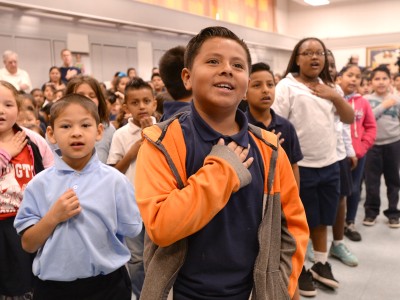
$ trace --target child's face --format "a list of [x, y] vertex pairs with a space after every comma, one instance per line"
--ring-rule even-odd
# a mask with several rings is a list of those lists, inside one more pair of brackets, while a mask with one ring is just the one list
[[359, 68], [355, 66], [348, 68], [338, 79], [339, 84], [345, 95], [349, 95], [357, 91], [361, 81], [361, 72]]
[[258, 111], [263, 112], [271, 107], [274, 101], [275, 93], [275, 85], [273, 76], [267, 71], [258, 71], [250, 75], [250, 80], [249, 85], [246, 96], [246, 100], [250, 108]]
[[385, 72], [381, 71], [377, 71], [373, 78], [371, 80], [371, 86], [375, 93], [379, 95], [386, 95], [388, 91], [390, 83], [390, 79], [388, 75]]
[[55, 102], [62, 98], [64, 94], [65, 93], [61, 90], [58, 90], [55, 94], [54, 102]]
[[39, 125], [40, 123], [40, 121], [36, 119], [35, 115], [32, 111], [28, 110], [23, 110], [18, 113], [17, 124], [24, 127], [29, 128], [30, 128], [34, 125]]
[[[297, 57], [296, 62], [300, 69], [300, 73], [311, 79], [317, 78], [324, 68], [325, 64], [325, 55], [317, 55], [323, 53], [324, 49], [322, 45], [317, 41], [311, 39], [304, 42], [299, 48]], [[311, 57], [304, 54], [309, 54], [313, 54]]]
[[396, 88], [396, 90], [400, 91], [400, 76], [396, 78], [393, 83], [395, 88]]
[[134, 122], [138, 126], [140, 126], [140, 120], [144, 118], [152, 116], [156, 109], [157, 103], [155, 99], [151, 90], [147, 88], [140, 88], [142, 89], [129, 90], [126, 96], [125, 103], [123, 106], [126, 112], [131, 114]]
[[245, 96], [249, 81], [249, 68], [245, 49], [237, 42], [230, 39], [217, 37], [208, 39], [204, 42], [194, 60], [190, 70], [186, 68], [182, 70], [182, 78], [186, 88], [192, 90], [195, 108], [202, 114], [219, 114], [222, 110], [231, 109], [235, 110], [240, 102]]
[[328, 64], [329, 73], [333, 81], [337, 80], [336, 79], [337, 73], [336, 64], [334, 59], [332, 55], [329, 55], [327, 56]]
[[128, 77], [132, 79], [132, 78], [136, 77], [136, 70], [133, 70], [133, 69], [129, 71], [128, 76]]
[[95, 92], [90, 85], [86, 83], [82, 83], [76, 88], [75, 93], [85, 96], [93, 101], [96, 105], [97, 106], [99, 105], [99, 101]]
[[54, 100], [54, 93], [52, 88], [48, 86], [46, 87], [45, 88], [44, 93], [44, 97], [49, 101], [50, 101]]
[[114, 103], [109, 103], [111, 102], [107, 101], [107, 106], [109, 111], [111, 115], [117, 116], [120, 112], [121, 108], [121, 103], [119, 99], [120, 98], [117, 98]]
[[57, 84], [60, 80], [61, 76], [60, 72], [56, 69], [52, 69], [49, 74], [50, 80], [52, 82], [57, 82]]
[[18, 108], [16, 100], [13, 94], [10, 90], [5, 87], [0, 85], [0, 133], [3, 133], [11, 129], [16, 122], [18, 113]]
[[364, 79], [365, 80], [361, 80], [360, 86], [358, 88], [358, 93], [360, 93], [362, 95], [370, 94], [371, 92], [370, 86], [370, 82], [368, 80]]
[[22, 110], [27, 109], [34, 110], [35, 108], [31, 100], [27, 98], [23, 98], [21, 101], [21, 103], [20, 107]]
[[122, 77], [117, 87], [117, 90], [122, 93], [126, 92], [125, 91], [126, 86], [129, 81], [129, 78], [128, 77], [124, 77], [123, 79]]
[[152, 80], [152, 82], [153, 86], [156, 91], [161, 91], [164, 87], [165, 86], [160, 76], [154, 76]]
[[76, 170], [81, 170], [87, 163], [90, 160], [96, 141], [101, 140], [102, 136], [103, 128], [102, 124], [97, 125], [94, 118], [85, 108], [78, 104], [72, 103], [65, 108], [55, 120], [53, 129], [50, 127], [47, 128], [47, 135], [50, 142], [54, 144], [57, 143], [62, 153], [62, 159], [70, 166]]
[[36, 102], [37, 107], [41, 108], [44, 102], [44, 96], [42, 91], [41, 90], [37, 90], [32, 94], [34, 95], [32, 95]]

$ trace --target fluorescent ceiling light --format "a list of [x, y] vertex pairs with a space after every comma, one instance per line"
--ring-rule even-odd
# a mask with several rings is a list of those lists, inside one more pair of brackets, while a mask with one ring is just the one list
[[304, 2], [310, 5], [314, 6], [318, 6], [330, 4], [330, 1], [328, 0], [304, 0]]

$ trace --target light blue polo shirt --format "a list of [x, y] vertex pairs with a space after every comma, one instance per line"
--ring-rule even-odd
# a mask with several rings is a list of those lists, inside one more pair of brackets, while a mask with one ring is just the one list
[[33, 263], [33, 273], [43, 280], [68, 281], [96, 276], [100, 274], [109, 274], [125, 264], [129, 260], [131, 255], [123, 240], [123, 236], [134, 237], [140, 233], [142, 226], [141, 218], [136, 202], [132, 185], [123, 174], [115, 169], [100, 162], [95, 152], [83, 171], [78, 172], [67, 165], [59, 156], [55, 154], [55, 165], [43, 171], [34, 177], [25, 190], [22, 204], [15, 219], [14, 225], [18, 233], [37, 223], [49, 210], [55, 201], [69, 188], [73, 188], [78, 196], [82, 210], [80, 214], [58, 225], [43, 247], [39, 249]]

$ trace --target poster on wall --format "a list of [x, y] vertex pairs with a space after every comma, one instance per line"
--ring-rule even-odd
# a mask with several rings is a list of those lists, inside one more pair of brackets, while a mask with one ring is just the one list
[[372, 69], [377, 67], [380, 65], [386, 65], [392, 73], [398, 73], [400, 68], [400, 45], [390, 45], [392, 46], [387, 46], [371, 47], [367, 48], [367, 65], [372, 67]]

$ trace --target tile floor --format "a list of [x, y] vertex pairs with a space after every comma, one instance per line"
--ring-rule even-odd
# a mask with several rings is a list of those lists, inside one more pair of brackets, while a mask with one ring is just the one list
[[[334, 258], [329, 258], [335, 278], [339, 281], [339, 288], [335, 291], [317, 285], [317, 296], [313, 298], [301, 297], [301, 299], [307, 299], [328, 300], [332, 299], [343, 300], [375, 300], [400, 299], [400, 229], [392, 229], [388, 227], [387, 219], [382, 213], [377, 219], [377, 224], [372, 227], [367, 227], [362, 225], [362, 220], [364, 215], [363, 203], [366, 195], [363, 192], [358, 211], [356, 226], [362, 236], [362, 242], [353, 242], [345, 237], [345, 242], [348, 247], [359, 258], [359, 265], [356, 267], [349, 267]], [[387, 205], [386, 187], [382, 181], [381, 192], [381, 208], [386, 209]], [[331, 230], [330, 231], [329, 243], [332, 241]], [[311, 267], [311, 263], [307, 261], [306, 266]]]

